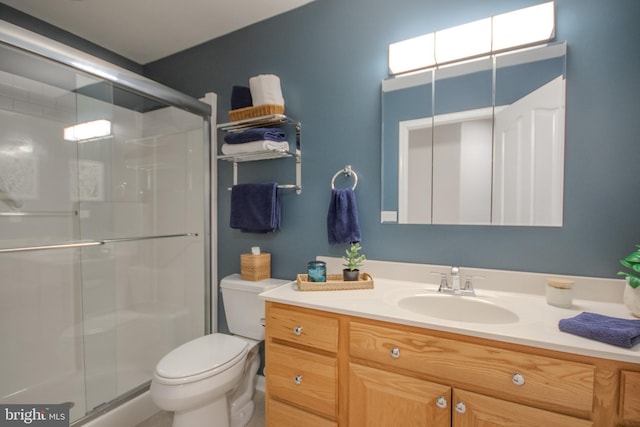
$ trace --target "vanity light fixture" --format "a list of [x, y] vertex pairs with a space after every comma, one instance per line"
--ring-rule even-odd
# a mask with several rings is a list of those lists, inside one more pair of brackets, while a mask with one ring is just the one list
[[460, 60], [485, 55], [542, 42], [552, 39], [555, 35], [554, 1], [502, 14], [406, 40], [389, 45], [389, 74], [395, 75], [424, 69]]
[[434, 39], [435, 33], [431, 33], [389, 45], [389, 69], [391, 74], [399, 74], [408, 71], [421, 69], [430, 67], [436, 65], [435, 54], [435, 46]]
[[491, 18], [488, 18], [435, 32], [435, 49], [436, 63], [439, 64], [450, 62], [463, 58], [467, 58], [485, 54], [491, 51]]
[[111, 123], [109, 120], [102, 119], [78, 124], [64, 128], [64, 139], [68, 141], [83, 142], [100, 138], [103, 138], [111, 135]]
[[554, 2], [549, 2], [534, 6], [499, 15], [493, 16], [492, 33], [492, 50], [497, 51], [540, 42], [552, 39], [555, 35], [554, 14]]

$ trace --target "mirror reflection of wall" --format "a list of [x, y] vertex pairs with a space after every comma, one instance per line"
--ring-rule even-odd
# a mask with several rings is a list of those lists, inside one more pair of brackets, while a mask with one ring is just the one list
[[562, 43], [541, 48], [497, 56], [495, 62], [496, 73], [495, 94], [495, 103], [502, 108], [494, 114], [494, 163], [492, 223], [503, 225], [527, 225], [562, 226], [564, 160], [565, 84], [566, 45]]
[[382, 179], [382, 222], [408, 224], [480, 224], [562, 226], [563, 169], [564, 161], [564, 99], [566, 46], [563, 42], [547, 45], [455, 64], [415, 74], [384, 80], [382, 84]]

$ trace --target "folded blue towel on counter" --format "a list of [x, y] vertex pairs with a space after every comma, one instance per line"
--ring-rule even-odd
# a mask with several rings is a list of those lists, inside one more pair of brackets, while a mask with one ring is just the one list
[[231, 108], [232, 110], [244, 108], [253, 106], [253, 103], [250, 88], [246, 86], [233, 86], [232, 90], [231, 101]]
[[286, 133], [283, 129], [277, 128], [252, 128], [242, 131], [229, 133], [225, 135], [224, 139], [225, 143], [232, 144], [237, 144], [263, 140], [281, 142], [286, 140]]
[[574, 317], [567, 319], [563, 319], [559, 321], [559, 329], [562, 331], [625, 348], [631, 348], [640, 342], [640, 320], [624, 319], [611, 317], [588, 312], [584, 312]]
[[230, 228], [239, 229], [244, 232], [253, 233], [266, 233], [275, 231], [280, 228], [281, 216], [281, 204], [276, 183], [257, 183], [253, 184], [240, 184], [232, 186], [231, 199]]
[[341, 188], [333, 189], [331, 195], [330, 204], [327, 216], [327, 222], [328, 240], [330, 244], [336, 244], [360, 242], [361, 238], [355, 194], [352, 188]]

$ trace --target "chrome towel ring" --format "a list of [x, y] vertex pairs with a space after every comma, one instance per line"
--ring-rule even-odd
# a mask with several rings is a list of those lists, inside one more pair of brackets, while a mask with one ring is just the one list
[[335, 189], [335, 180], [340, 174], [344, 174], [347, 176], [353, 176], [354, 180], [354, 183], [352, 189], [355, 190], [358, 182], [358, 177], [356, 173], [352, 170], [351, 165], [347, 165], [345, 168], [337, 172], [333, 177], [331, 183], [331, 190]]

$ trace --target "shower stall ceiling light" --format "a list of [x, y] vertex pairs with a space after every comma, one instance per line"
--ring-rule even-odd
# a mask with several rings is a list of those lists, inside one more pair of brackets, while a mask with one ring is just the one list
[[393, 75], [410, 72], [460, 60], [542, 42], [552, 39], [555, 35], [554, 1], [542, 4], [502, 14], [395, 43], [389, 45], [389, 73]]
[[82, 123], [64, 128], [64, 139], [68, 141], [84, 142], [89, 140], [93, 140], [99, 138], [103, 138], [111, 135], [111, 121], [102, 119], [93, 121]]

